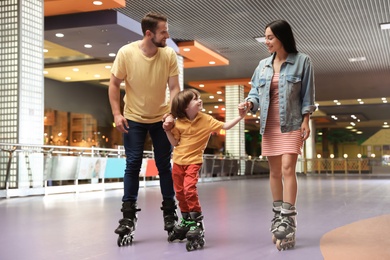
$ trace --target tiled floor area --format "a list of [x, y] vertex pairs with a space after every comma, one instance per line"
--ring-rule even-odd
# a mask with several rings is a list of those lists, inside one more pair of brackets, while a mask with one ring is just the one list
[[[271, 199], [267, 177], [214, 182], [199, 183], [198, 187], [204, 214], [206, 244], [204, 249], [187, 253], [184, 242], [167, 243], [167, 233], [163, 229], [162, 213], [160, 209], [161, 199], [159, 187], [141, 188], [138, 203], [141, 210], [133, 246], [117, 247], [117, 235], [113, 232], [121, 215], [120, 211], [122, 190], [54, 195], [4, 199], [0, 200], [0, 260], [38, 259], [36, 260], [68, 259], [74, 260], [149, 259], [189, 260], [196, 259], [237, 259], [241, 260], [262, 259], [318, 259], [335, 260], [331, 254], [326, 254], [320, 250], [332, 250], [332, 237], [325, 237], [326, 247], [320, 247], [321, 238], [333, 230], [358, 221], [390, 214], [390, 207], [386, 206], [390, 198], [390, 175], [341, 175], [337, 176], [323, 175], [299, 175], [298, 216], [297, 246], [291, 250], [279, 252], [271, 240], [271, 235], [268, 230], [272, 216]], [[371, 255], [370, 260], [379, 259], [390, 259], [389, 242], [382, 240], [382, 255]], [[359, 234], [358, 224], [354, 228], [362, 238], [371, 234], [363, 233]], [[372, 244], [378, 244], [378, 240], [372, 239]], [[388, 230], [389, 225], [378, 227]], [[350, 246], [355, 246], [351, 241]]]

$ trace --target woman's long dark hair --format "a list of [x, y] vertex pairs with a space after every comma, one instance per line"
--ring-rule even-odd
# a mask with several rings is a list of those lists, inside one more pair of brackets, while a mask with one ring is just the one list
[[266, 29], [269, 27], [277, 39], [279, 39], [287, 53], [297, 53], [296, 43], [294, 37], [291, 27], [286, 21], [282, 20], [276, 20], [266, 25]]

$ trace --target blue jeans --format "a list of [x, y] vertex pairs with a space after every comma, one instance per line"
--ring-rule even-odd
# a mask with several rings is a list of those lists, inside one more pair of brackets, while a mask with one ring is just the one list
[[171, 159], [172, 147], [162, 127], [162, 122], [153, 123], [149, 124], [139, 123], [127, 119], [129, 127], [128, 133], [123, 134], [126, 159], [126, 166], [124, 176], [124, 195], [122, 199], [123, 202], [130, 201], [137, 201], [139, 186], [139, 176], [142, 162], [145, 140], [148, 131], [152, 141], [155, 161], [159, 174], [161, 193], [164, 200], [173, 200], [175, 195], [172, 178], [172, 168], [170, 160]]

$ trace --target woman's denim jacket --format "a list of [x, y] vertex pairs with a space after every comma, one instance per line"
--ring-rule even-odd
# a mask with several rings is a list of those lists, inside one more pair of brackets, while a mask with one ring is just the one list
[[[314, 74], [311, 62], [309, 57], [302, 53], [290, 53], [285, 62], [281, 65], [278, 88], [279, 90], [279, 113], [281, 129], [282, 133], [288, 132], [300, 129], [303, 119], [304, 114], [311, 113], [316, 110], [315, 101], [315, 97]], [[264, 134], [264, 130], [266, 126], [268, 111], [270, 103], [270, 87], [273, 74], [273, 68], [272, 64], [275, 54], [268, 58], [261, 60], [252, 77], [251, 82], [251, 89], [246, 100], [253, 103], [252, 113], [256, 113], [259, 108], [260, 111], [260, 134]]]

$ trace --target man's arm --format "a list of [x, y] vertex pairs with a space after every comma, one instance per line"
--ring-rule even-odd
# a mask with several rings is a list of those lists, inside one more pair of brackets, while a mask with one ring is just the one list
[[168, 81], [168, 85], [170, 93], [170, 104], [171, 104], [174, 97], [180, 90], [180, 87], [178, 75], [170, 77], [169, 77]]
[[113, 116], [114, 116], [114, 120], [117, 130], [123, 133], [127, 133], [128, 125], [127, 121], [123, 116], [121, 112], [120, 105], [120, 85], [123, 80], [121, 79], [116, 78], [112, 73], [111, 76], [108, 91], [109, 99]]
[[[179, 82], [178, 75], [171, 77], [169, 77], [168, 81], [168, 85], [170, 93], [170, 106], [172, 103], [172, 101], [175, 95], [179, 92], [180, 92], [180, 86]], [[170, 114], [165, 114], [163, 117], [163, 123], [164, 121], [163, 127], [165, 131], [168, 131], [172, 129], [174, 125], [174, 121], [172, 115]], [[168, 117], [172, 118], [169, 120], [167, 120]]]

